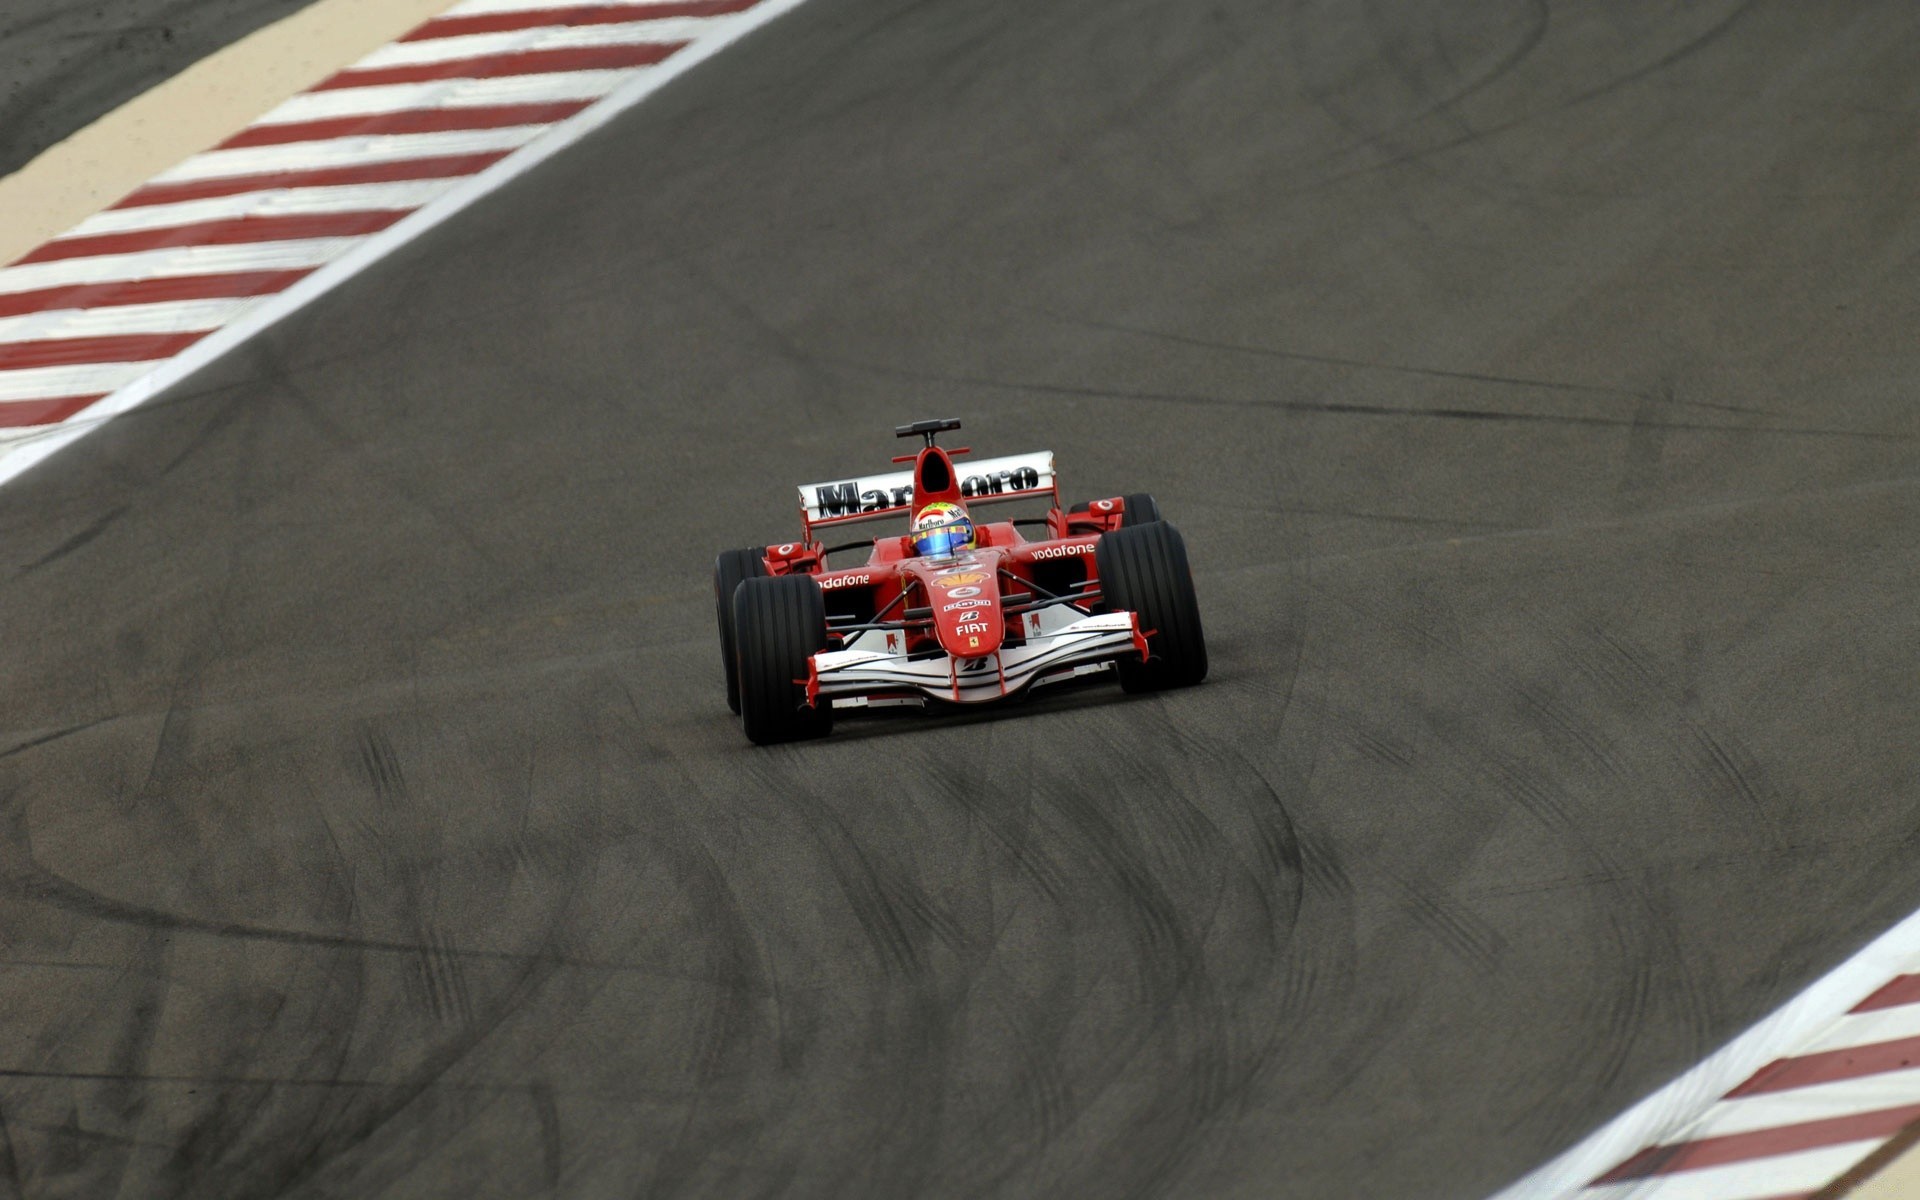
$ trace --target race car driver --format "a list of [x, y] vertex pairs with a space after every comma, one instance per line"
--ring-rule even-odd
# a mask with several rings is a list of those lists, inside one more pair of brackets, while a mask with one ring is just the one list
[[963, 507], [950, 502], [936, 501], [923, 506], [912, 522], [912, 538], [917, 555], [928, 558], [952, 558], [975, 547], [975, 531], [972, 523]]

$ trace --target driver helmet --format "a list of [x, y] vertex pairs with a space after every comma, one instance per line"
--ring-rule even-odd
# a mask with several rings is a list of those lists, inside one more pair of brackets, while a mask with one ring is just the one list
[[975, 539], [973, 524], [962, 507], [951, 502], [932, 502], [921, 509], [912, 523], [912, 536], [916, 552], [923, 557], [941, 558], [953, 556], [961, 551], [973, 548]]

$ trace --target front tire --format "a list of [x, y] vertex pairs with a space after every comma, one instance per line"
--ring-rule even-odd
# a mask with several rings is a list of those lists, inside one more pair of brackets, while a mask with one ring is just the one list
[[1096, 545], [1095, 560], [1106, 610], [1135, 612], [1147, 637], [1149, 656], [1146, 661], [1117, 663], [1121, 684], [1130, 694], [1198, 684], [1208, 673], [1208, 657], [1184, 542], [1177, 529], [1163, 520], [1120, 528], [1103, 536]]
[[717, 558], [714, 569], [715, 607], [728, 706], [737, 715], [741, 710], [739, 695], [736, 637], [733, 616], [733, 595], [738, 586], [748, 578], [766, 577], [767, 573], [762, 550], [758, 548], [723, 551]]
[[831, 702], [823, 699], [817, 708], [807, 705], [806, 684], [811, 656], [827, 647], [824, 601], [817, 581], [807, 574], [745, 579], [733, 595], [733, 616], [737, 640], [739, 709], [748, 739], [763, 745], [824, 736], [832, 729]]

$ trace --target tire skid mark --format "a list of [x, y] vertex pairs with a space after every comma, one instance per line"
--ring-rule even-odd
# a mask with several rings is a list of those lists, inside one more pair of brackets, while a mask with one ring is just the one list
[[64, 739], [96, 728], [109, 722], [111, 717], [72, 725], [31, 738], [0, 751], [0, 760], [4, 760], [47, 746]]
[[565, 1149], [561, 1119], [553, 1088], [550, 1083], [540, 1082], [526, 1087], [526, 1093], [538, 1123], [543, 1181], [547, 1192], [557, 1192], [562, 1183], [565, 1161]]
[[746, 908], [718, 859], [695, 831], [673, 822], [672, 862], [680, 893], [694, 903], [700, 929], [707, 933], [707, 969], [716, 976], [745, 979], [751, 986], [744, 990], [715, 989], [692, 1046], [693, 1077], [684, 1114], [669, 1144], [659, 1152], [649, 1182], [649, 1191], [672, 1195], [695, 1189], [701, 1167], [707, 1167], [735, 1132], [735, 1119], [729, 1112], [739, 1078], [747, 1071], [767, 1024], [759, 998], [773, 992]]
[[[1386, 65], [1414, 103], [1412, 113], [1396, 114], [1383, 123], [1368, 121], [1350, 112], [1340, 88], [1351, 80], [1330, 84], [1313, 81], [1320, 59], [1306, 39], [1312, 22], [1297, 11], [1289, 27], [1297, 32], [1290, 46], [1304, 96], [1347, 138], [1337, 148], [1306, 159], [1299, 165], [1298, 174], [1312, 177], [1325, 168], [1370, 152], [1376, 165], [1350, 169], [1285, 190], [1289, 196], [1311, 195], [1332, 183], [1374, 170], [1379, 162], [1406, 162], [1433, 180], [1510, 205], [1531, 203], [1510, 188], [1497, 191], [1483, 179], [1409, 155], [1404, 137], [1436, 117], [1442, 118], [1460, 144], [1476, 143], [1483, 135], [1461, 111], [1465, 101], [1513, 74], [1533, 55], [1547, 35], [1551, 17], [1546, 0], [1529, 0], [1530, 18], [1514, 43], [1479, 76], [1443, 92], [1429, 85], [1422, 71], [1403, 54], [1396, 24], [1379, 14], [1376, 2], [1362, 6], [1375, 44], [1374, 62]], [[1443, 35], [1435, 37], [1431, 50], [1442, 66], [1458, 79]], [[1409, 224], [1419, 225], [1408, 202], [1397, 196], [1391, 201]]]
[[417, 934], [422, 951], [417, 965], [418, 982], [424, 993], [428, 1010], [436, 1021], [469, 1024], [474, 1020], [474, 1008], [470, 986], [459, 954], [455, 951], [443, 930], [431, 922], [422, 922]]
[[[446, 1078], [501, 1029], [528, 1009], [568, 967], [569, 957], [556, 947], [579, 919], [584, 896], [580, 871], [560, 872], [561, 887], [551, 898], [531, 949], [511, 957], [511, 969], [488, 976], [489, 987], [479, 996], [469, 990], [464, 1001], [447, 992], [451, 1004], [468, 1003], [471, 1016], [451, 1027], [452, 1033], [428, 1041], [416, 1064], [391, 1085], [362, 1091], [343, 1087], [321, 1089], [318, 1115], [303, 1153], [287, 1156], [271, 1170], [272, 1186], [278, 1190], [294, 1190], [312, 1181], [324, 1191], [344, 1157], [383, 1136], [400, 1115], [419, 1105], [435, 1116], [451, 1103], [451, 1128], [462, 1128], [496, 1104], [525, 1101], [528, 1087], [517, 1082], [506, 1086], [473, 1085]], [[336, 1081], [358, 1039], [349, 1032], [333, 1053]], [[592, 974], [585, 982], [589, 993], [604, 988], [613, 976]], [[592, 790], [605, 785], [596, 771], [587, 771], [584, 783]], [[577, 854], [592, 854], [591, 838], [579, 847]], [[479, 1097], [478, 1107], [460, 1101], [463, 1096]], [[547, 1139], [548, 1131], [540, 1127], [535, 1135]], [[552, 1161], [544, 1142], [541, 1157]]]
[[[1671, 1016], [1690, 1043], [1707, 1040], [1720, 1004], [1682, 944], [1673, 904], [1653, 874], [1630, 869], [1592, 833], [1583, 798], [1596, 778], [1618, 781], [1597, 791], [1617, 790], [1666, 761], [1657, 751], [1647, 764], [1623, 760], [1607, 730], [1611, 723], [1644, 721], [1649, 697], [1658, 709], [1675, 710], [1671, 689], [1645, 674], [1644, 663], [1623, 661], [1609, 669], [1588, 670], [1586, 659], [1604, 659], [1613, 653], [1608, 643], [1592, 638], [1583, 654], [1566, 653], [1570, 632], [1538, 612], [1528, 613], [1521, 627], [1555, 645], [1554, 663], [1571, 663], [1575, 671], [1550, 687], [1496, 670], [1478, 660], [1471, 648], [1434, 635], [1428, 628], [1382, 613], [1377, 606], [1347, 599], [1342, 606], [1368, 622], [1416, 643], [1447, 663], [1446, 670], [1511, 697], [1520, 726], [1542, 733], [1560, 752], [1541, 761], [1463, 730], [1444, 737], [1468, 777], [1479, 774], [1551, 832], [1580, 861], [1594, 865], [1581, 878], [1616, 895], [1602, 910], [1610, 960], [1619, 965], [1604, 977], [1615, 981], [1589, 1000], [1596, 1008], [1579, 1019], [1603, 1032], [1590, 1043], [1581, 1063], [1562, 1068], [1604, 1092], [1619, 1085], [1641, 1051], [1642, 1031]], [[1478, 969], [1488, 970], [1497, 959], [1484, 953], [1494, 944], [1420, 913], [1416, 902], [1414, 918], [1434, 930]], [[1570, 774], [1581, 790], [1571, 793], [1548, 767], [1562, 753], [1589, 765]], [[1566, 1135], [1580, 1132], [1578, 1105], [1552, 1106]], [[1335, 727], [1365, 720], [1336, 717]]]
[[[1011, 1084], [1020, 1101], [1012, 1110], [977, 1119], [983, 1136], [992, 1128], [1020, 1150], [978, 1182], [977, 1187], [998, 1190], [1025, 1171], [1030, 1160], [1070, 1129], [1084, 1107], [1084, 1098], [1067, 1065], [1064, 1045], [1086, 1012], [1086, 995], [1077, 991], [1071, 971], [1054, 971], [1038, 979], [1022, 978], [1019, 966], [1004, 967], [998, 955], [1015, 922], [1030, 923], [1033, 904], [995, 902], [992, 888], [987, 895], [993, 936], [969, 981], [965, 1001], [975, 1020], [998, 1021], [1014, 1044], [1026, 1048]], [[1017, 878], [1036, 888], [1045, 902], [1041, 910], [1056, 922], [1073, 901], [1075, 888], [1064, 863], [1038, 849], [1050, 831], [1042, 828], [1045, 800], [1035, 776], [1038, 761], [1031, 742], [1011, 738], [1010, 761], [1019, 784], [1003, 806], [980, 794], [968, 772], [956, 764], [936, 768], [929, 777], [939, 795], [966, 813], [970, 829], [980, 834], [983, 855], [1004, 861]], [[1016, 992], [1008, 997], [982, 984], [1002, 980]]]
[[1760, 782], [1762, 769], [1728, 731], [1718, 735], [1697, 720], [1687, 719], [1686, 727], [1690, 735], [1707, 756], [1715, 772], [1734, 796], [1747, 818], [1772, 846], [1783, 849], [1788, 843], [1775, 814], [1775, 806], [1762, 796]]
[[1413, 165], [1430, 172], [1429, 158], [1485, 142], [1538, 121], [1606, 97], [1663, 72], [1712, 47], [1758, 4], [1759, 0], [1742, 0], [1714, 25], [1650, 63], [1623, 72], [1559, 102], [1498, 122], [1491, 123], [1432, 145], [1392, 155], [1378, 162], [1325, 176], [1306, 186], [1302, 191], [1321, 191], [1359, 177]]
[[5, 1191], [0, 1193], [0, 1200], [26, 1200], [26, 1188], [22, 1178], [19, 1151], [14, 1137], [13, 1124], [7, 1113], [8, 1104], [4, 1098], [0, 1098], [0, 1184], [5, 1184]]
[[1765, 435], [1897, 444], [1920, 440], [1915, 434], [1812, 426], [1742, 425], [1706, 422], [1669, 421], [1654, 423], [1628, 417], [1466, 408], [1450, 406], [1411, 407], [1363, 402], [1293, 400], [1271, 397], [1240, 397], [1207, 393], [1151, 390], [937, 372], [876, 363], [839, 360], [837, 366], [876, 376], [1038, 396], [1321, 416], [1548, 426], [1634, 431], [1655, 428], [1667, 432], [1706, 436], [1750, 437]]
[[[1166, 819], [1131, 835], [1091, 804], [1076, 808], [1074, 824], [1129, 900], [1133, 915], [1129, 925], [1140, 961], [1136, 978], [1141, 1002], [1162, 1015], [1154, 1024], [1173, 1039], [1173, 1046], [1156, 1050], [1152, 1034], [1125, 1053], [1123, 1062], [1136, 1062], [1144, 1055], [1178, 1052], [1182, 1068], [1171, 1089], [1149, 1111], [1159, 1114], [1147, 1120], [1155, 1135], [1133, 1145], [1126, 1184], [1114, 1181], [1118, 1194], [1151, 1195], [1180, 1173], [1206, 1146], [1206, 1120], [1258, 1078], [1265, 1059], [1257, 1038], [1250, 1048], [1228, 1032], [1233, 1026], [1222, 982], [1214, 979], [1206, 944], [1228, 892], [1216, 886], [1204, 912], [1182, 919], [1182, 907], [1152, 879], [1190, 876], [1193, 868], [1168, 864], [1147, 875], [1129, 861], [1139, 852], [1126, 847], [1184, 845], [1200, 863], [1230, 847], [1199, 811], [1165, 813], [1165, 808], [1190, 808], [1191, 786], [1169, 778], [1141, 794], [1165, 798], [1150, 811]], [[1124, 734], [1101, 741], [1118, 772], [1131, 777], [1146, 769], [1148, 783], [1165, 768], [1143, 760], [1141, 742]], [[1235, 973], [1265, 971], [1272, 960], [1257, 956], [1240, 964]], [[1088, 1097], [1092, 1104], [1116, 1081], [1110, 1076]], [[1167, 821], [1183, 833], [1170, 844], [1163, 835]], [[1217, 836], [1202, 838], [1184, 832], [1198, 825]], [[1263, 926], [1254, 936], [1267, 941], [1272, 932]], [[1170, 964], [1162, 969], [1151, 966], [1154, 955]], [[1162, 711], [1170, 712], [1176, 702], [1170, 697]]]
[[1406, 909], [1415, 922], [1429, 931], [1444, 944], [1453, 955], [1479, 974], [1491, 974], [1498, 966], [1507, 941], [1493, 925], [1473, 912], [1471, 908], [1403, 879], [1397, 879], [1396, 884]]
[[[1180, 1173], [1210, 1143], [1210, 1119], [1261, 1076], [1256, 1064], [1280, 1036], [1280, 1018], [1261, 1010], [1260, 1036], [1248, 1042], [1237, 1005], [1204, 965], [1219, 938], [1267, 949], [1232, 966], [1235, 978], [1277, 972], [1276, 950], [1292, 942], [1272, 925], [1269, 875], [1253, 845], [1225, 833], [1206, 809], [1193, 806], [1193, 782], [1155, 766], [1164, 800], [1132, 814], [1087, 801], [1019, 726], [989, 723], [975, 726], [1007, 749], [985, 748], [986, 761], [1002, 761], [1019, 786], [1001, 790], [957, 769], [933, 768], [924, 790], [947, 801], [980, 852], [998, 860], [1001, 876], [1036, 898], [1052, 887], [1066, 902], [1124, 930], [1135, 950], [1100, 960], [1100, 977], [1074, 985], [1071, 973], [1045, 974], [985, 1010], [968, 1004], [974, 983], [955, 994], [954, 969], [991, 977], [1011, 918], [996, 902], [986, 913], [988, 937], [929, 899], [894, 897], [895, 918], [854, 919], [882, 972], [918, 962], [925, 974], [899, 977], [890, 989], [912, 995], [931, 988], [944, 998], [928, 1019], [999, 1029], [1028, 1047], [1010, 1083], [1030, 1151], [986, 1169], [969, 1156], [949, 1162], [983, 1190], [1019, 1179], [1043, 1189], [1067, 1167], [1057, 1147], [1117, 1119], [1136, 1132], [1125, 1163], [1099, 1168], [1115, 1194], [1144, 1194]], [[854, 859], [836, 845], [839, 834], [872, 840], [864, 813], [860, 822], [769, 754], [753, 763], [764, 790], [800, 799], [802, 823], [823, 846], [823, 862], [858, 904], [890, 878], [885, 858]], [[1095, 1061], [1065, 1051], [1104, 1007], [1096, 998], [1115, 984], [1158, 1017], [1118, 1045], [1104, 1042]], [[1114, 779], [1142, 770], [1139, 744], [1105, 713], [1091, 712]], [[1181, 1064], [1157, 1099], [1115, 1089], [1132, 1070], [1169, 1057]], [[1218, 762], [1227, 749], [1189, 722], [1171, 720], [1159, 735], [1192, 745], [1188, 761]], [[876, 1167], [868, 1194], [898, 1194], [898, 1185], [924, 1176]], [[1248, 800], [1216, 811], [1273, 822], [1269, 806]], [[949, 1049], [928, 1052], [922, 1074], [945, 1075]], [[1133, 715], [1159, 725], [1173, 714], [1157, 704], [1137, 706]], [[1036, 839], [1058, 847], [1041, 870], [1026, 846]], [[956, 932], [943, 942], [930, 911], [947, 911]], [[900, 936], [912, 940], [917, 956], [882, 952]], [[1177, 896], [1158, 880], [1191, 876]], [[990, 1119], [998, 1129], [1012, 1114], [997, 1111]], [[932, 1134], [901, 1133], [909, 1144]], [[1282, 887], [1303, 886], [1299, 872]]]
[[365, 722], [362, 726], [358, 736], [359, 761], [367, 781], [378, 797], [384, 801], [404, 804], [409, 799], [405, 777], [387, 734], [376, 722]]
[[[1422, 71], [1401, 52], [1392, 34], [1393, 26], [1380, 11], [1378, 0], [1366, 0], [1362, 7], [1378, 51], [1377, 60], [1386, 63], [1421, 106], [1415, 114], [1368, 138], [1369, 143], [1378, 145], [1393, 134], [1438, 115], [1469, 138], [1477, 132], [1459, 108], [1464, 99], [1504, 77], [1522, 63], [1543, 40], [1549, 24], [1545, 0], [1535, 0], [1530, 6], [1534, 17], [1513, 49], [1504, 54], [1480, 79], [1462, 84], [1444, 95], [1429, 85]], [[1433, 51], [1447, 69], [1453, 66], [1446, 54], [1445, 39], [1443, 35], [1434, 39]]]
[[894, 1116], [891, 1127], [873, 1129], [860, 1155], [868, 1164], [857, 1187], [849, 1177], [840, 1187], [872, 1195], [912, 1194], [922, 1189], [937, 1160], [934, 1153], [954, 1038], [965, 1009], [949, 983], [953, 962], [972, 962], [975, 948], [967, 931], [917, 883], [914, 872], [862, 838], [848, 813], [835, 804], [833, 795], [802, 776], [782, 771], [784, 755], [765, 755], [747, 769], [766, 779], [762, 794], [779, 795], [804, 828], [877, 972], [867, 999], [873, 1024], [869, 1049], [916, 1063], [915, 1070], [891, 1076], [881, 1085], [881, 1108]]
[[102, 535], [130, 510], [130, 506], [124, 504], [109, 508], [85, 527], [39, 557], [19, 568], [19, 573], [23, 575], [37, 571], [62, 559], [84, 547]]

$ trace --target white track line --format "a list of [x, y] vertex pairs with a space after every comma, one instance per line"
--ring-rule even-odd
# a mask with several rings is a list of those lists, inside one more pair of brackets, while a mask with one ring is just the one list
[[[1614, 1196], [1652, 1197], [1656, 1194], [1598, 1189], [1582, 1192], [1583, 1186], [1647, 1146], [1686, 1140], [1690, 1127], [1730, 1091], [1772, 1061], [1797, 1054], [1815, 1038], [1831, 1031], [1851, 1008], [1920, 961], [1920, 912], [1901, 921], [1756, 1025], [1676, 1079], [1621, 1114], [1566, 1151], [1497, 1194], [1494, 1200], [1530, 1200], [1579, 1194], [1583, 1200], [1602, 1200]], [[1849, 1161], [1813, 1186], [1824, 1185], [1853, 1163]], [[1719, 1192], [1715, 1200], [1725, 1200], [1740, 1193]], [[1795, 1189], [1781, 1186], [1771, 1194], [1790, 1193]], [[1864, 1143], [1870, 1149], [1885, 1139]]]
[[[588, 5], [599, 7], [620, 7], [631, 6], [641, 10], [658, 4], [661, 0], [465, 0], [447, 11], [442, 17], [459, 17], [512, 12], [531, 12]], [[750, 15], [759, 10], [753, 8], [745, 13], [724, 15]], [[720, 18], [701, 18], [711, 20]]]
[[346, 253], [365, 238], [345, 237], [227, 245], [185, 246], [112, 255], [104, 255], [0, 268], [0, 295], [57, 287], [193, 275], [285, 270], [318, 267]]
[[555, 25], [501, 33], [473, 34], [415, 42], [395, 43], [381, 48], [350, 66], [349, 72], [430, 64], [535, 51], [626, 45], [670, 44], [690, 41], [697, 36], [710, 35], [726, 18], [680, 18], [623, 24], [576, 26]]
[[1870, 1045], [1920, 1036], [1920, 1005], [1905, 1005], [1896, 1007], [1846, 1015], [1818, 1038], [1797, 1049], [1795, 1056], [1832, 1050]]
[[601, 99], [632, 79], [632, 68], [547, 73], [484, 79], [460, 79], [412, 84], [394, 84], [306, 93], [284, 102], [254, 124], [281, 125], [351, 116], [371, 116], [403, 111]]
[[1682, 1172], [1591, 1189], [1580, 1194], [1583, 1200], [1763, 1200], [1817, 1189], [1858, 1163], [1875, 1149], [1883, 1139], [1875, 1139], [1722, 1166]]
[[52, 243], [71, 239], [166, 228], [247, 217], [267, 217], [385, 211], [408, 211], [422, 206], [460, 183], [456, 177], [388, 183], [266, 190], [200, 200], [106, 211], [95, 215]]
[[197, 155], [155, 177], [153, 183], [166, 184], [294, 171], [321, 170], [334, 167], [359, 166], [517, 149], [538, 137], [552, 126], [532, 125], [488, 130], [366, 136], [212, 151]]
[[0, 402], [42, 400], [74, 396], [99, 395], [113, 392], [154, 368], [154, 362], [134, 362], [0, 370]]
[[0, 344], [59, 339], [142, 334], [164, 334], [209, 331], [221, 327], [260, 301], [256, 298], [183, 301], [91, 309], [70, 309], [39, 312], [0, 319]]
[[[464, 210], [473, 203], [530, 172], [609, 123], [682, 74], [693, 69], [749, 33], [799, 6], [805, 0], [765, 0], [712, 35], [701, 37], [656, 67], [631, 72], [627, 82], [600, 104], [548, 130], [545, 135], [385, 231], [362, 240], [338, 258], [180, 354], [137, 377], [79, 415], [59, 425], [21, 431], [12, 451], [0, 460], [0, 483], [15, 478], [107, 421], [142, 404]], [[0, 271], [0, 291], [22, 290], [5, 279], [9, 272]]]

